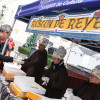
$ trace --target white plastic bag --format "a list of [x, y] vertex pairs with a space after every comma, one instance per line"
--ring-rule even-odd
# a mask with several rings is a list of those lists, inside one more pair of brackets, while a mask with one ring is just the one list
[[[80, 97], [76, 96], [74, 96], [73, 91], [73, 89], [69, 88], [68, 88], [65, 93], [64, 96], [66, 99], [65, 100], [82, 100]], [[63, 97], [62, 100], [64, 100], [64, 99]]]

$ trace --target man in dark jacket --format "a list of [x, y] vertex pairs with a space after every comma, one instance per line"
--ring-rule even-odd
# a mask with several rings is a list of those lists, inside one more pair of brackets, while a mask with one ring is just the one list
[[83, 84], [74, 90], [74, 94], [75, 96], [79, 96], [82, 100], [100, 100], [100, 65], [97, 66], [92, 70], [89, 80], [90, 81]]
[[42, 86], [46, 85], [46, 91], [45, 96], [51, 98], [55, 98], [59, 99], [62, 98], [62, 94], [63, 90], [65, 87], [67, 83], [67, 78], [68, 76], [67, 71], [64, 65], [63, 59], [66, 53], [66, 50], [62, 47], [60, 47], [60, 48], [56, 50], [53, 54], [53, 61], [51, 67], [47, 70], [45, 75], [42, 77], [42, 81], [44, 81], [42, 84]]
[[47, 61], [47, 50], [46, 52], [45, 48], [47, 45], [49, 41], [48, 39], [44, 38], [42, 39], [41, 39], [39, 43], [38, 50], [31, 55], [32, 56], [27, 59], [25, 59], [25, 60], [20, 62], [20, 60], [18, 63], [22, 64], [22, 68], [21, 69], [28, 74], [26, 75], [28, 76], [35, 77], [35, 80], [38, 84], [41, 79], [44, 69], [45, 65], [46, 67]]
[[[0, 42], [2, 40], [6, 40], [11, 34], [12, 30], [11, 26], [6, 24], [7, 25], [1, 25], [0, 30]], [[15, 61], [14, 60], [14, 58], [13, 57], [5, 56], [1, 54], [0, 55], [0, 61], [11, 62]], [[1, 44], [0, 47], [1, 49]]]

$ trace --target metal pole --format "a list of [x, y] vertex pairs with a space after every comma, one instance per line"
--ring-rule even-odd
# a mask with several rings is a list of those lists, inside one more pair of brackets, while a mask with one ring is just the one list
[[9, 40], [9, 37], [8, 40], [7, 38], [3, 48], [2, 53], [3, 56], [6, 49], [7, 44]]
[[[9, 41], [9, 37], [8, 40], [7, 38], [3, 48], [2, 53], [3, 56], [8, 42]], [[12, 30], [14, 26], [14, 25], [16, 21], [16, 20], [15, 18], [12, 24]]]
[[66, 65], [67, 67], [67, 64], [71, 51], [74, 43], [72, 42], [69, 53], [67, 58], [65, 66]]

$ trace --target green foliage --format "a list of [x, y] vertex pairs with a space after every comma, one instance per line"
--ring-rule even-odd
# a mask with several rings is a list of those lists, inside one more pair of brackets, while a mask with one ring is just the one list
[[52, 55], [48, 54], [48, 56], [47, 67], [48, 68], [51, 66], [52, 62]]
[[18, 52], [26, 55], [27, 57], [29, 55], [31, 48], [32, 44], [33, 44], [36, 37], [36, 34], [33, 34], [32, 36], [28, 38], [27, 43], [27, 47], [26, 48], [24, 47], [19, 46], [18, 48]]
[[27, 46], [30, 50], [32, 45], [33, 44], [36, 37], [36, 34], [34, 34], [28, 39], [27, 44]]
[[18, 52], [26, 55], [27, 57], [29, 55], [30, 51], [30, 49], [28, 48], [23, 47], [19, 46], [18, 48]]
[[51, 58], [52, 60], [52, 55], [50, 54], [48, 54], [48, 58]]

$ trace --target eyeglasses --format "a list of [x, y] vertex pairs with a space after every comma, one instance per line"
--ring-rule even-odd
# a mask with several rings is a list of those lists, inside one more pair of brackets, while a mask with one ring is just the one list
[[9, 37], [11, 35], [9, 33], [11, 32], [6, 32]]

